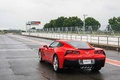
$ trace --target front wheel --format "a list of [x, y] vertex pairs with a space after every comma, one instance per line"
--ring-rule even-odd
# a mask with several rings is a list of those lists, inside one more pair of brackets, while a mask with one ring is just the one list
[[56, 54], [53, 59], [53, 68], [55, 72], [58, 72], [59, 70], [59, 60]]
[[40, 63], [46, 62], [42, 59], [42, 54], [39, 50], [38, 55], [40, 59], [40, 61], [39, 59]]

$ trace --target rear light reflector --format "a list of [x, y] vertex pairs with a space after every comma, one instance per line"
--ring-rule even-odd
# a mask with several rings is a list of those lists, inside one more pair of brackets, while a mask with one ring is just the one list
[[101, 54], [105, 55], [105, 52], [102, 50], [97, 50], [93, 53], [97, 54]]
[[71, 50], [67, 50], [65, 54], [65, 55], [70, 54], [80, 54], [80, 52], [79, 51]]

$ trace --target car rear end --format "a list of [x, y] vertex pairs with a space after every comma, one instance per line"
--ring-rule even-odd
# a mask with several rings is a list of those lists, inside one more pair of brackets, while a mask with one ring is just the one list
[[70, 49], [66, 50], [64, 57], [64, 67], [74, 67], [84, 69], [93, 69], [97, 67], [101, 68], [102, 67], [104, 66], [106, 57], [104, 50], [103, 50], [99, 48], [94, 48], [88, 45], [88, 46], [86, 49], [85, 47], [83, 48]]

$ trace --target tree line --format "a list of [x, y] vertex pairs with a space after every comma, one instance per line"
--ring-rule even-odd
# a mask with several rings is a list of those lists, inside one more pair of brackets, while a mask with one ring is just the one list
[[[45, 24], [43, 28], [45, 29], [46, 28], [53, 28], [68, 27], [76, 27], [77, 26], [81, 28], [83, 27], [84, 20], [83, 22], [80, 18], [76, 17], [78, 16], [68, 17], [69, 18], [65, 17], [61, 16], [61, 17], [56, 18], [58, 19], [50, 20], [50, 22]], [[86, 31], [89, 27], [90, 26], [91, 26], [93, 31], [97, 31], [100, 26], [101, 26], [100, 22], [92, 17], [87, 17], [85, 20], [85, 29]], [[109, 25], [111, 25], [112, 29], [116, 31], [120, 31], [120, 17], [112, 17], [114, 18], [110, 18], [108, 21]]]
[[116, 17], [110, 18], [108, 23], [110, 24], [108, 25], [112, 25], [111, 26], [115, 33], [116, 32], [120, 32], [120, 16], [118, 17]]

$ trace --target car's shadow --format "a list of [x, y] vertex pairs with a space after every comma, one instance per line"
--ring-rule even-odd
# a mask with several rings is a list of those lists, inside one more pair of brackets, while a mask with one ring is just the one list
[[94, 72], [88, 69], [89, 70], [75, 69], [69, 68], [63, 69], [59, 72], [54, 72], [53, 67], [50, 63], [46, 62], [44, 63], [39, 63], [39, 69], [41, 73], [45, 73], [43, 74], [45, 75], [50, 78], [50, 77], [54, 77], [55, 79], [56, 80], [60, 79], [61, 80], [74, 80], [72, 79], [76, 80], [80, 80], [78, 79], [85, 80], [89, 80], [87, 79], [91, 80], [92, 79], [88, 79], [90, 78], [97, 80], [104, 80], [103, 77], [103, 75], [99, 72], [101, 71]]

